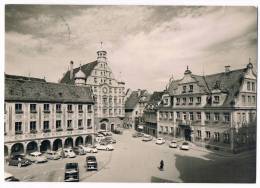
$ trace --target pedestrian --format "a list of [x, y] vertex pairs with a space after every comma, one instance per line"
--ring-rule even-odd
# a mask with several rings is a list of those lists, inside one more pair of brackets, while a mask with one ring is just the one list
[[164, 161], [162, 159], [160, 162], [160, 170], [163, 170], [164, 168]]

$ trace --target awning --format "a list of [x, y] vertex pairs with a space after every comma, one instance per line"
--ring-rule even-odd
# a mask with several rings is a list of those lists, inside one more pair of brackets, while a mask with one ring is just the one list
[[143, 127], [144, 126], [140, 125], [139, 124], [138, 129], [143, 129]]

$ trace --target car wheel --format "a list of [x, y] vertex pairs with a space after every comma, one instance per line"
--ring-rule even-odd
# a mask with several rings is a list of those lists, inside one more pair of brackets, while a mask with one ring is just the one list
[[18, 163], [18, 168], [21, 168], [21, 163]]

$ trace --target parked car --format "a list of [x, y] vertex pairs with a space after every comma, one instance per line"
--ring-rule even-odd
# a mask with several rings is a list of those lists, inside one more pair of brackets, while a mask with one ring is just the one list
[[64, 150], [63, 148], [64, 156], [64, 157], [73, 158], [77, 157], [76, 156], [76, 155], [72, 149], [70, 148], [65, 148]]
[[108, 131], [104, 131], [106, 130], [102, 131], [99, 131], [98, 133], [103, 135], [104, 136], [112, 136], [112, 133]]
[[19, 179], [15, 178], [12, 174], [5, 172], [4, 175], [4, 180], [8, 182], [15, 181], [21, 181]]
[[73, 147], [72, 149], [76, 155], [85, 155], [86, 153], [86, 151], [81, 147]]
[[48, 161], [46, 157], [40, 152], [36, 152], [38, 151], [30, 153], [27, 157], [28, 159], [35, 163], [43, 163]]
[[172, 140], [169, 145], [170, 148], [177, 148], [178, 146], [177, 142], [174, 140]]
[[156, 143], [156, 144], [161, 145], [165, 143], [165, 140], [162, 138], [157, 138]]
[[60, 159], [61, 156], [59, 155], [60, 154], [54, 151], [46, 151], [48, 152], [44, 152], [46, 153], [44, 154], [47, 159], [50, 160], [56, 160]]
[[7, 159], [7, 164], [11, 166], [19, 166], [17, 167], [27, 166], [33, 163], [23, 155], [16, 155], [14, 156], [10, 157], [12, 158]]
[[98, 134], [95, 139], [97, 142], [100, 142], [101, 140], [105, 138], [106, 137], [102, 134]]
[[89, 170], [98, 170], [98, 166], [97, 161], [95, 156], [87, 156], [86, 159], [86, 166], [85, 164], [86, 168], [87, 172]]
[[190, 149], [189, 144], [188, 142], [183, 142], [181, 146], [180, 147], [181, 150], [189, 150]]
[[153, 139], [153, 137], [149, 135], [144, 135], [142, 141], [149, 142], [147, 141], [152, 141]]
[[134, 134], [133, 132], [132, 137], [136, 138], [139, 137], [143, 137], [145, 135], [143, 133], [137, 132], [135, 133]]
[[110, 144], [102, 144], [98, 143], [96, 146], [97, 150], [103, 150], [110, 151], [114, 150], [113, 146]]
[[66, 163], [65, 168], [64, 181], [67, 182], [78, 182], [79, 180], [79, 170], [78, 163]]
[[116, 140], [111, 137], [107, 137], [105, 138], [101, 141], [105, 141], [110, 144], [115, 144], [116, 142]]
[[114, 134], [118, 134], [122, 135], [123, 133], [123, 131], [119, 129], [115, 129], [113, 132]]
[[94, 146], [87, 146], [86, 148], [85, 146], [85, 151], [88, 153], [98, 153], [98, 151], [96, 147]]

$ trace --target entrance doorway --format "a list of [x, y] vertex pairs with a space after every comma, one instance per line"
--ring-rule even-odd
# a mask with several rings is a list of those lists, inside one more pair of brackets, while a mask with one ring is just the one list
[[103, 122], [100, 126], [101, 131], [102, 130], [106, 130], [106, 124], [104, 123]]
[[185, 140], [187, 141], [191, 141], [191, 129], [190, 128], [186, 128], [184, 131]]
[[111, 124], [111, 132], [115, 131], [114, 130], [114, 124]]

